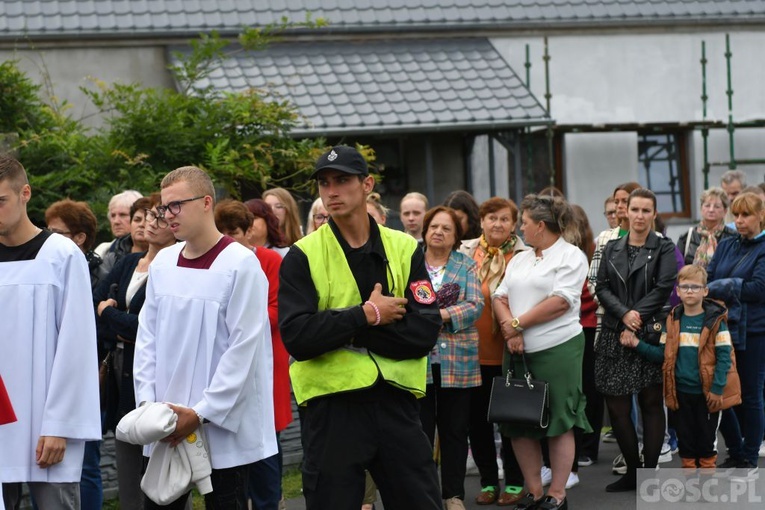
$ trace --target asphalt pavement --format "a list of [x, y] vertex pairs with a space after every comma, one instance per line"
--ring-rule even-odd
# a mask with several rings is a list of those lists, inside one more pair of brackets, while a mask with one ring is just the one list
[[[598, 462], [590, 466], [579, 468], [580, 485], [568, 490], [567, 495], [570, 509], [607, 510], [621, 510], [636, 509], [636, 492], [618, 493], [605, 493], [605, 486], [616, 480], [617, 476], [612, 474], [611, 469], [612, 460], [618, 455], [619, 451], [616, 443], [605, 443], [601, 442]], [[475, 503], [474, 499], [480, 490], [480, 480], [478, 476], [467, 476], [465, 482], [466, 497], [465, 502], [466, 509], [471, 510], [495, 508], [513, 508], [511, 507], [483, 506]], [[305, 510], [305, 504], [303, 498], [296, 498], [286, 501], [288, 510]], [[675, 455], [671, 463], [661, 464], [660, 467], [680, 467], [679, 458]], [[376, 510], [385, 510], [384, 503], [378, 500], [376, 504]]]

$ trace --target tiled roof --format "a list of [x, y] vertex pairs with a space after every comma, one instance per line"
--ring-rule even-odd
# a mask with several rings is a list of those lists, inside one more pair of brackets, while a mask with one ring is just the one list
[[345, 133], [414, 132], [452, 129], [469, 130], [494, 130], [517, 126], [546, 124], [549, 120], [544, 109], [525, 86], [513, 70], [486, 39], [455, 39], [451, 40], [382, 41], [357, 43], [280, 44], [263, 51], [237, 54], [229, 58], [207, 78], [195, 84], [200, 87], [212, 86], [221, 91], [241, 91], [251, 88], [270, 88], [294, 105], [307, 121], [293, 133], [307, 135], [337, 135]]
[[308, 11], [315, 17], [325, 17], [330, 23], [329, 30], [346, 31], [435, 29], [498, 26], [515, 27], [561, 25], [600, 26], [604, 24], [721, 22], [728, 21], [749, 22], [765, 20], [765, 0], [422, 0], [1, 0], [0, 5], [0, 38], [73, 36], [106, 36], [191, 35], [215, 29], [224, 32], [238, 32], [242, 26], [261, 26], [278, 22], [284, 17], [295, 22], [305, 21]]

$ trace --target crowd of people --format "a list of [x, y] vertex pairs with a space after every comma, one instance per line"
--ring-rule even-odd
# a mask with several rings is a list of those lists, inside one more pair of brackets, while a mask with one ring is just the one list
[[[745, 174], [733, 170], [700, 196], [701, 221], [672, 242], [661, 225], [654, 193], [633, 182], [620, 184], [603, 204], [609, 228], [595, 237], [585, 212], [553, 187], [526, 196], [520, 204], [499, 196], [479, 204], [467, 191], [455, 191], [434, 207], [417, 191], [405, 195], [399, 205], [403, 233], [384, 226], [390, 217], [363, 156], [354, 148], [336, 145], [319, 158], [312, 176], [319, 192], [303, 225], [297, 200], [284, 188], [269, 189], [258, 199], [216, 201], [213, 183], [202, 169], [184, 166], [169, 173], [147, 197], [129, 189], [112, 197], [107, 215], [114, 240], [96, 246], [97, 218], [86, 203], [67, 199], [48, 205], [43, 229], [33, 224], [25, 209], [32, 196], [25, 168], [13, 158], [0, 156], [0, 311], [13, 344], [0, 359], [0, 425], [2, 507], [18, 508], [24, 482], [40, 509], [100, 509], [104, 503], [99, 464], [102, 433], [117, 430], [122, 419], [149, 403], [167, 402], [174, 422], [161, 441], [171, 446], [199, 440], [210, 469], [206, 508], [270, 510], [284, 509], [280, 433], [292, 422], [292, 393], [300, 409], [303, 492], [308, 509], [373, 509], [378, 491], [387, 508], [463, 510], [465, 498], [520, 510], [569, 508], [565, 492], [580, 483], [579, 469], [597, 462], [605, 411], [621, 453], [612, 466], [619, 478], [604, 489], [610, 492], [635, 491], [638, 468], [654, 468], [678, 454], [685, 469], [716, 469], [718, 424], [728, 453], [719, 466], [755, 473], [764, 436], [765, 338], [765, 193], [761, 187], [747, 187]], [[487, 421], [493, 378], [526, 371], [549, 384], [549, 419], [544, 427]], [[155, 501], [141, 483], [157, 443], [137, 444], [117, 438], [115, 447], [120, 509], [189, 508], [189, 487], [167, 501]], [[481, 491], [468, 496], [464, 484], [469, 457], [479, 470]]]

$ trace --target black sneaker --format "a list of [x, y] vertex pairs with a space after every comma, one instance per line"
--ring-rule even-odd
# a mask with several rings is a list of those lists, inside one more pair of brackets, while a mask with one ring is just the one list
[[594, 460], [588, 456], [586, 455], [579, 455], [577, 463], [579, 467], [585, 467], [590, 466], [594, 464]]
[[636, 474], [634, 470], [624, 475], [617, 481], [606, 486], [606, 492], [622, 492], [635, 491], [637, 486], [636, 479]]
[[742, 461], [732, 472], [730, 479], [733, 481], [744, 482], [753, 480], [757, 480], [759, 477], [759, 470], [758, 466], [747, 461]]
[[744, 461], [740, 459], [732, 457], [728, 457], [724, 462], [718, 465], [718, 468], [725, 469], [731, 469], [736, 468], [741, 466]]

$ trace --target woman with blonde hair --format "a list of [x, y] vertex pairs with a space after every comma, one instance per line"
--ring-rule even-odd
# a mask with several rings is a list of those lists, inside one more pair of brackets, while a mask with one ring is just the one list
[[386, 225], [387, 217], [389, 213], [389, 209], [382, 204], [380, 194], [376, 192], [371, 192], [367, 198], [367, 211], [376, 221], [380, 225]]
[[728, 197], [724, 190], [718, 187], [712, 187], [704, 192], [700, 198], [701, 214], [702, 218], [698, 225], [693, 226], [679, 237], [677, 246], [683, 254], [685, 265], [694, 264], [706, 268], [711, 260], [719, 242], [726, 238], [736, 236], [736, 230], [725, 225], [725, 219], [729, 205]]
[[753, 193], [744, 192], [735, 198], [730, 209], [735, 219], [735, 224], [738, 234], [721, 241], [708, 267], [708, 286], [710, 298], [723, 300], [728, 308], [728, 324], [732, 339], [741, 384], [742, 402], [740, 406], [723, 411], [720, 424], [720, 430], [726, 442], [728, 459], [719, 467], [757, 470], [758, 454], [765, 427], [763, 412], [763, 386], [765, 382], [765, 306], [765, 235], [762, 230], [765, 217], [765, 206], [761, 198]]
[[303, 232], [299, 214], [299, 209], [297, 203], [289, 191], [283, 188], [274, 188], [268, 190], [263, 193], [262, 198], [272, 209], [279, 222], [279, 229], [283, 236], [287, 246], [291, 246], [298, 240], [303, 237]]
[[328, 221], [330, 217], [326, 209], [325, 209], [321, 198], [319, 197], [313, 202], [308, 215], [306, 223], [306, 236], [316, 230], [322, 225]]

